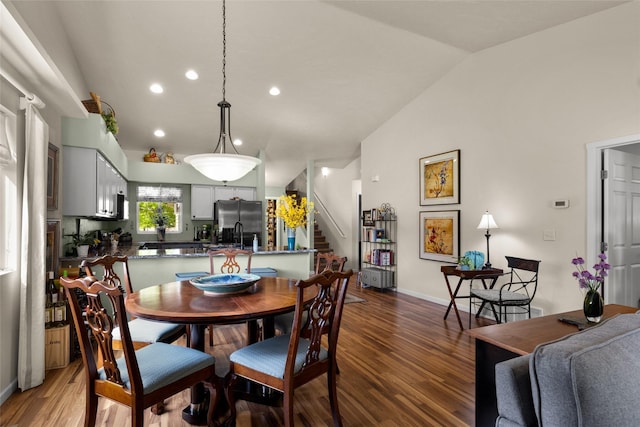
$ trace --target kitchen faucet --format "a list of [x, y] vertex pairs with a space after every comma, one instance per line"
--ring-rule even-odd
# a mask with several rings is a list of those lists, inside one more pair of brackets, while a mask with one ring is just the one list
[[240, 245], [240, 249], [244, 249], [243, 238], [243, 224], [239, 221], [237, 221], [234, 226], [234, 234], [239, 234]]

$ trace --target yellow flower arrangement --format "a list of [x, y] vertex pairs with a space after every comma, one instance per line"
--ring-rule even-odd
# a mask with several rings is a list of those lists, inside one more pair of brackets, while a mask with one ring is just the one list
[[297, 200], [296, 195], [284, 195], [279, 197], [276, 213], [276, 217], [283, 219], [286, 226], [294, 229], [306, 225], [309, 212], [312, 212], [314, 208], [314, 202], [308, 201], [306, 197], [302, 197], [300, 201]]

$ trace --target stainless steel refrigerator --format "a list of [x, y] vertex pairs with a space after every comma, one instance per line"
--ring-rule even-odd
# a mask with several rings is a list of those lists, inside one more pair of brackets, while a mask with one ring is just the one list
[[230, 200], [218, 201], [214, 203], [214, 225], [217, 224], [217, 233], [218, 242], [224, 244], [239, 244], [242, 242], [245, 247], [251, 248], [254, 233], [258, 238], [259, 244], [261, 247], [263, 213], [262, 208], [262, 202], [258, 201]]

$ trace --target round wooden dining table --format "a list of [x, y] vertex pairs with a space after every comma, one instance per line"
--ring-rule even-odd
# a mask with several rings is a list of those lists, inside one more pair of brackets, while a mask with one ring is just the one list
[[[192, 285], [188, 280], [172, 282], [148, 287], [128, 295], [125, 302], [126, 309], [130, 314], [143, 319], [191, 325], [190, 346], [203, 352], [205, 347], [205, 329], [208, 324], [228, 324], [248, 322], [247, 343], [255, 342], [258, 338], [257, 319], [263, 319], [263, 337], [268, 338], [274, 335], [273, 316], [295, 310], [297, 291], [297, 280], [279, 277], [263, 277], [246, 291], [235, 294], [208, 294]], [[207, 407], [204, 384], [199, 384], [191, 389], [191, 405], [183, 410], [183, 419], [192, 424], [199, 424], [206, 421]], [[305, 296], [305, 301], [312, 299], [313, 289], [307, 288]]]

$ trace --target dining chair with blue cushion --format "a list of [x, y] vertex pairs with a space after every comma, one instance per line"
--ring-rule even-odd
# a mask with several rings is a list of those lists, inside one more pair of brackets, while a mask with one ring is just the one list
[[[134, 346], [126, 316], [124, 297], [122, 285], [88, 276], [74, 280], [62, 277], [60, 281], [66, 292], [80, 345], [85, 375], [85, 427], [94, 426], [97, 418], [98, 398], [103, 397], [131, 407], [131, 426], [142, 427], [144, 423], [144, 410], [202, 381], [209, 390], [209, 410], [207, 416], [208, 426], [219, 425], [213, 418], [214, 409], [223, 392], [221, 379], [215, 374], [215, 359], [206, 353], [190, 348], [158, 342], [150, 344], [136, 351]], [[113, 346], [115, 325], [119, 325], [122, 355], [118, 357]], [[78, 301], [78, 290], [87, 297], [88, 305], [83, 310]], [[90, 334], [96, 344], [92, 344]]]
[[[251, 263], [253, 252], [249, 250], [230, 248], [223, 248], [225, 249], [209, 250], [208, 253], [210, 260], [210, 274], [240, 274], [243, 270], [236, 257], [239, 255], [243, 256], [246, 260], [245, 272], [251, 273]], [[213, 325], [208, 325], [209, 339], [209, 344], [212, 348], [214, 345], [213, 332]], [[225, 256], [224, 262], [220, 263], [219, 269], [216, 269], [214, 259], [222, 255]]]
[[[133, 343], [135, 349], [139, 349], [152, 343], [158, 342], [171, 343], [179, 339], [182, 335], [186, 335], [186, 346], [190, 346], [190, 335], [186, 326], [181, 324], [176, 324], [165, 322], [159, 322], [147, 320], [130, 316], [128, 324]], [[102, 280], [114, 286], [123, 285], [126, 292], [130, 294], [134, 292], [130, 279], [127, 256], [116, 256], [106, 255], [93, 260], [86, 259], [82, 261], [81, 268], [83, 268], [87, 276], [99, 277], [93, 272], [96, 266], [102, 267], [103, 271]], [[113, 332], [115, 349], [121, 349], [120, 344], [120, 329], [116, 327]], [[115, 265], [121, 266], [122, 272], [122, 279], [114, 270]]]
[[[293, 426], [293, 405], [294, 389], [322, 375], [327, 373], [327, 383], [334, 426], [342, 426], [339, 410], [336, 383], [336, 353], [341, 320], [348, 283], [353, 271], [339, 272], [327, 270], [306, 280], [300, 280], [296, 283], [297, 292], [292, 333], [284, 335], [279, 335], [241, 348], [230, 355], [230, 369], [225, 390], [231, 411], [230, 417], [225, 421], [230, 425], [235, 425], [236, 409], [236, 394], [233, 389], [241, 377], [284, 393], [283, 406], [285, 426], [289, 427]], [[302, 315], [306, 311], [308, 315], [305, 322]], [[322, 344], [325, 337], [326, 347]]]
[[[316, 265], [314, 274], [318, 274], [326, 270], [338, 271], [342, 271], [347, 261], [347, 257], [342, 257], [332, 252], [325, 252], [316, 254]], [[274, 317], [274, 323], [275, 329], [279, 331], [282, 334], [287, 334], [291, 332], [291, 327], [293, 320], [293, 313], [285, 313]]]

